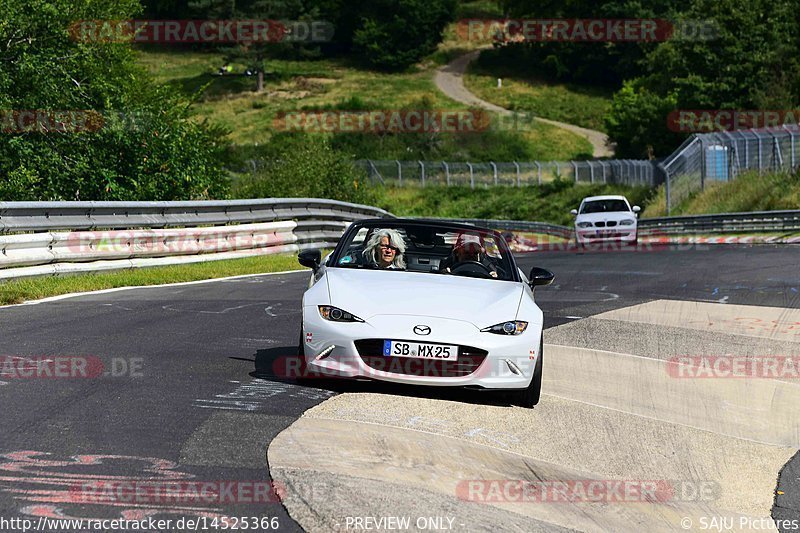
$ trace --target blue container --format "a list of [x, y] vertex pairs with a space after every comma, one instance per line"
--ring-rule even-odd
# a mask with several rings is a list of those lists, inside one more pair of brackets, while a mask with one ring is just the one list
[[706, 179], [713, 179], [721, 181], [729, 181], [729, 160], [728, 156], [729, 150], [728, 146], [718, 145], [711, 145], [706, 148]]

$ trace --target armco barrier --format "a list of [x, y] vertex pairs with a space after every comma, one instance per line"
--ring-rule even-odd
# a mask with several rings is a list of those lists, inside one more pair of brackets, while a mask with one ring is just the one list
[[272, 199], [198, 202], [20, 202], [0, 203], [0, 280], [24, 277], [122, 269], [238, 258], [259, 255], [294, 252], [307, 248], [334, 247], [350, 222], [366, 218], [391, 217], [390, 213], [378, 208], [329, 200], [309, 199]]
[[[640, 235], [697, 235], [751, 233], [790, 233], [800, 231], [800, 211], [771, 211], [769, 212], [755, 212], [702, 215], [639, 219], [638, 226]], [[484, 226], [497, 230], [520, 231], [551, 235], [568, 239], [574, 237], [574, 231], [572, 227], [537, 222], [482, 219], [453, 219], [455, 221]]]
[[[307, 248], [334, 247], [350, 222], [366, 218], [393, 217], [390, 213], [378, 208], [329, 200], [309, 199], [276, 199], [198, 202], [0, 202], [0, 280], [23, 277], [124, 269], [150, 266], [220, 260], [278, 253], [291, 253]], [[742, 233], [786, 233], [800, 231], [800, 211], [777, 211], [640, 219], [640, 235], [704, 235]], [[538, 222], [476, 219], [459, 219], [458, 221], [504, 230], [546, 234], [570, 240], [574, 234], [571, 227]]]
[[643, 219], [638, 223], [642, 234], [654, 233], [672, 235], [680, 234], [684, 235], [734, 233], [795, 232], [800, 230], [800, 211], [773, 211], [767, 212], [732, 213], [707, 215], [698, 215]]

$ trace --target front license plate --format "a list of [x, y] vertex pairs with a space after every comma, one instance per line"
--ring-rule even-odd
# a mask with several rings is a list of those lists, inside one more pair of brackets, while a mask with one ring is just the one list
[[410, 358], [429, 359], [451, 361], [456, 361], [458, 357], [458, 347], [454, 345], [445, 345], [400, 341], [385, 340], [384, 345], [383, 356], [389, 356]]

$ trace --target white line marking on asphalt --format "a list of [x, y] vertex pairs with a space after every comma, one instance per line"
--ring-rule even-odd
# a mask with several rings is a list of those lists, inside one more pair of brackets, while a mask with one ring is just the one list
[[84, 296], [99, 295], [124, 291], [138, 289], [152, 289], [170, 287], [188, 286], [195, 285], [222, 282], [233, 280], [259, 277], [264, 276], [272, 276], [288, 274], [304, 273], [308, 274], [309, 270], [297, 270], [257, 274], [252, 274], [186, 282], [169, 284], [123, 287], [114, 288], [95, 291], [81, 292], [55, 296], [36, 300], [28, 301], [18, 304], [13, 304], [0, 306], [0, 310], [15, 307], [35, 305], [52, 302]]
[[576, 320], [583, 319], [583, 317], [577, 316], [568, 316], [564, 317], [564, 318], [572, 320]]
[[162, 306], [162, 309], [167, 311], [184, 312], [193, 312], [201, 314], [227, 314], [228, 312], [242, 309], [253, 306], [257, 306], [263, 305], [263, 301], [259, 303], [245, 304], [234, 307], [226, 308], [221, 311], [193, 310], [189, 310], [185, 309], [175, 308], [169, 305]]

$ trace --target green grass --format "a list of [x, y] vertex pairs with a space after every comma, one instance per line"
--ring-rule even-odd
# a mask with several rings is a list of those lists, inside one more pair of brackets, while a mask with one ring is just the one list
[[[706, 182], [705, 190], [687, 194], [676, 194], [675, 190], [684, 191], [688, 189], [684, 180], [677, 180], [672, 189], [673, 204], [670, 214], [674, 216], [679, 215], [781, 210], [788, 209], [800, 209], [800, 173], [791, 174], [783, 173], [760, 175], [754, 172], [744, 174], [729, 182], [719, 182], [712, 180]], [[666, 216], [666, 194], [665, 187], [661, 186], [644, 212], [643, 217], [655, 217]], [[693, 181], [699, 183], [699, 178]]]
[[222, 261], [148, 268], [96, 274], [84, 274], [62, 277], [44, 277], [13, 280], [0, 284], [0, 305], [18, 304], [25, 301], [72, 293], [94, 291], [121, 287], [159, 285], [219, 278], [239, 275], [256, 274], [302, 269], [295, 255], [287, 255], [281, 254]]
[[632, 203], [645, 207], [652, 191], [644, 188], [634, 188], [616, 185], [584, 184], [575, 185], [564, 181], [554, 181], [543, 185], [517, 188], [503, 186], [473, 189], [459, 186], [401, 187], [386, 187], [379, 190], [379, 206], [398, 216], [522, 220], [545, 222], [570, 226], [574, 220], [569, 210], [577, 208], [584, 197], [602, 194], [625, 194]]
[[[514, 65], [495, 64], [487, 62], [480, 64], [474, 63], [465, 77], [465, 86], [482, 99], [511, 110], [531, 113], [536, 116], [580, 126], [599, 131], [605, 131], [603, 119], [610, 107], [613, 90], [606, 88], [556, 82], [534, 75]], [[503, 88], [497, 89], [497, 78], [503, 79]]]
[[[274, 120], [279, 112], [342, 108], [355, 97], [377, 110], [394, 110], [406, 108], [419, 108], [423, 100], [430, 109], [465, 110], [466, 106], [448, 99], [437, 90], [433, 81], [435, 61], [427, 61], [404, 73], [384, 73], [367, 70], [346, 60], [329, 59], [297, 61], [270, 60], [266, 69], [265, 90], [260, 94], [254, 92], [255, 79], [250, 77], [214, 75], [223, 62], [223, 54], [212, 52], [140, 49], [138, 53], [140, 62], [159, 82], [173, 85], [189, 96], [201, 91], [194, 106], [199, 118], [224, 126], [230, 131], [230, 140], [241, 147], [267, 144], [275, 133]], [[523, 132], [510, 132], [528, 146], [524, 151], [526, 159], [564, 160], [585, 158], [591, 151], [590, 143], [581, 137], [549, 125], [535, 124]], [[504, 152], [502, 143], [486, 141], [482, 143], [442, 142], [436, 159], [485, 161], [500, 160]], [[380, 158], [366, 144], [366, 153], [353, 153], [354, 158]], [[235, 74], [243, 72], [245, 65], [233, 64]], [[407, 141], [400, 135], [399, 143], [416, 143], [411, 134]], [[382, 158], [397, 158], [399, 154], [389, 153]]]

